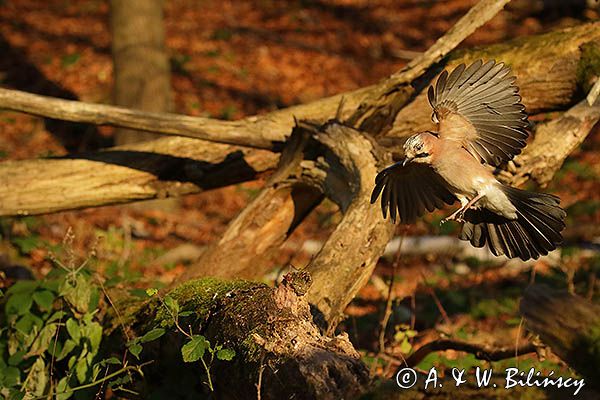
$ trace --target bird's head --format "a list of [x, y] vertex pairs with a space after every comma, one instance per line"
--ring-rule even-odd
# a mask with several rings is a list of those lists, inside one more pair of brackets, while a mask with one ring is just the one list
[[405, 158], [403, 165], [407, 164], [410, 162], [431, 163], [431, 158], [434, 142], [437, 138], [435, 135], [429, 132], [421, 132], [408, 138], [404, 145]]

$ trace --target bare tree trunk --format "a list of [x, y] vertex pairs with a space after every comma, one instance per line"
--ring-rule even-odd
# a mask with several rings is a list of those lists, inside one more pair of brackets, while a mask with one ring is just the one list
[[[172, 98], [169, 60], [165, 47], [165, 34], [163, 18], [163, 0], [111, 0], [111, 12], [112, 50], [114, 66], [114, 98], [115, 104], [141, 110], [160, 112], [172, 111]], [[115, 134], [116, 144], [123, 144], [147, 140], [155, 139], [158, 135], [126, 129], [118, 129]]]

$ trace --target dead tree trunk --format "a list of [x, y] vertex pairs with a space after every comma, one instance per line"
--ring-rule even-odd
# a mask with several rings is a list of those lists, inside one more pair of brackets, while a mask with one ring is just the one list
[[[112, 35], [112, 48], [114, 71], [114, 100], [117, 105], [148, 111], [161, 112], [167, 112], [172, 110], [172, 100], [169, 59], [165, 47], [165, 34], [163, 18], [164, 0], [111, 0], [110, 22]], [[123, 144], [147, 140], [156, 139], [158, 135], [120, 128], [115, 133], [116, 144]]]
[[600, 368], [600, 306], [563, 291], [558, 291], [544, 285], [532, 285], [526, 291], [520, 305], [520, 313], [524, 317], [527, 328], [532, 332], [538, 335], [552, 350], [556, 354], [586, 378], [586, 383], [599, 389], [598, 379]]
[[[236, 351], [232, 362], [217, 362], [210, 371], [215, 387], [216, 398], [233, 399], [261, 398], [266, 399], [326, 399], [357, 398], [370, 382], [368, 372], [346, 335], [323, 337], [312, 321], [309, 305], [303, 297], [310, 284], [310, 276], [304, 272], [287, 275], [282, 285], [274, 289], [263, 284], [244, 281], [226, 281], [210, 278], [188, 281], [170, 291], [168, 295], [177, 301], [181, 311], [192, 311], [192, 316], [180, 318], [179, 324], [190, 328], [194, 334], [203, 334], [213, 346], [219, 345]], [[121, 327], [129, 330], [139, 337], [159, 325], [172, 332], [143, 352], [160, 363], [147, 367], [145, 381], [139, 389], [143, 398], [157, 390], [157, 386], [167, 387], [178, 384], [191, 376], [192, 382], [202, 382], [204, 373], [201, 364], [184, 364], [179, 350], [185, 337], [176, 330], [174, 319], [157, 297], [145, 302], [125, 299], [116, 304], [124, 318], [114, 318], [113, 337], [117, 343], [121, 342]], [[122, 320], [129, 321], [125, 327], [120, 324]]]

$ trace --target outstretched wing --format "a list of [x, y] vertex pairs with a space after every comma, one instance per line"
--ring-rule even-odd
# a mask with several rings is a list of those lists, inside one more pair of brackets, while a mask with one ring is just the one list
[[395, 223], [398, 215], [400, 223], [411, 223], [424, 214], [426, 210], [430, 212], [438, 208], [442, 208], [444, 203], [453, 204], [457, 199], [449, 190], [443, 179], [429, 165], [418, 163], [410, 163], [405, 166], [400, 162], [385, 169], [378, 174], [375, 181], [375, 186], [370, 199], [373, 204], [381, 194], [381, 209], [385, 219], [389, 210], [391, 220]]
[[518, 93], [519, 89], [514, 83], [516, 78], [511, 74], [510, 67], [492, 60], [485, 63], [479, 60], [467, 67], [462, 63], [449, 74], [446, 70], [441, 73], [434, 87], [429, 86], [428, 97], [429, 101], [439, 122], [439, 133], [441, 138], [459, 141], [476, 159], [496, 167], [518, 155], [526, 144], [528, 134], [525, 129], [528, 125], [527, 116]]

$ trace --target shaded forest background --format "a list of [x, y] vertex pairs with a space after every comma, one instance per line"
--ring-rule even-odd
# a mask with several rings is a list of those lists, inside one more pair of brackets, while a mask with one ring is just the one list
[[[175, 113], [233, 119], [305, 102], [372, 84], [394, 72], [430, 46], [472, 6], [475, 1], [371, 1], [349, 0], [327, 1], [218, 1], [172, 0], [165, 3], [166, 44], [171, 66]], [[517, 301], [532, 277], [596, 300], [597, 296], [596, 274], [600, 268], [600, 255], [598, 245], [600, 214], [600, 136], [597, 128], [566, 162], [546, 190], [560, 196], [568, 214], [565, 247], [548, 257], [532, 263], [487, 261], [450, 254], [405, 254], [394, 268], [394, 252], [381, 260], [372, 278], [346, 310], [348, 318], [340, 324], [373, 372], [382, 377], [389, 376], [412, 349], [442, 335], [498, 346], [514, 346], [522, 330]], [[48, 252], [59, 248], [70, 226], [74, 230], [74, 250], [83, 258], [95, 247], [94, 269], [112, 284], [130, 288], [164, 287], [186, 270], [208, 244], [220, 237], [229, 221], [254, 197], [265, 182], [260, 180], [182, 198], [178, 204], [104, 207], [35, 217], [1, 218], [0, 266], [7, 272], [3, 285], [24, 276], [44, 277], [53, 267]], [[47, 0], [42, 8], [37, 0], [4, 1], [0, 1], [0, 85], [40, 94], [98, 103], [112, 103], [113, 81], [108, 3], [94, 0]], [[70, 152], [99, 149], [113, 143], [114, 128], [71, 124], [0, 111], [0, 161], [64, 155]], [[515, 1], [467, 39], [460, 47], [488, 44], [599, 19], [599, 11], [583, 2], [539, 1]], [[282, 252], [271, 261], [272, 272], [263, 279], [271, 284], [292, 266], [302, 269], [341, 219], [336, 205], [327, 201], [319, 206], [287, 241]], [[411, 226], [396, 228], [398, 237], [455, 234], [457, 225], [438, 223], [447, 211], [432, 214]], [[428, 355], [418, 366], [424, 369], [433, 364], [445, 367], [482, 365], [474, 356], [452, 350]], [[389, 279], [395, 270], [397, 276], [394, 286], [394, 305], [384, 346], [393, 358], [378, 357], [380, 340], [377, 334], [385, 305]], [[555, 355], [542, 360], [534, 354], [522, 357], [519, 365], [570, 372]]]

